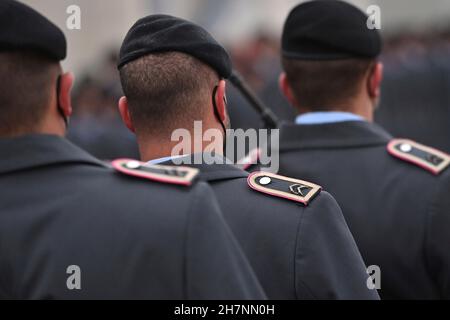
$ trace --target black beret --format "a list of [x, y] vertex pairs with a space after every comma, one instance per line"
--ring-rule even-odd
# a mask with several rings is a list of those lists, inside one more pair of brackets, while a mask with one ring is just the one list
[[43, 54], [51, 59], [58, 61], [65, 59], [67, 51], [66, 37], [61, 30], [46, 18], [36, 11], [29, 7], [17, 1], [11, 0], [0, 0], [0, 51], [13, 51], [17, 50], [30, 51], [34, 51]]
[[175, 17], [167, 15], [151, 15], [137, 21], [130, 30], [126, 36], [120, 50], [120, 54], [118, 66], [119, 69], [128, 63], [141, 57], [152, 53], [175, 52], [181, 52], [193, 56], [211, 67], [223, 78], [227, 78], [231, 75], [232, 67], [230, 57], [226, 51], [206, 30], [199, 26], [188, 21]]
[[337, 0], [316, 0], [303, 3], [294, 8], [289, 15], [285, 24], [282, 39], [282, 53], [284, 57], [293, 59], [306, 60], [332, 60], [356, 58], [375, 58], [381, 53], [382, 45], [381, 37], [377, 29], [370, 30], [367, 25], [368, 16], [356, 7], [345, 2]]

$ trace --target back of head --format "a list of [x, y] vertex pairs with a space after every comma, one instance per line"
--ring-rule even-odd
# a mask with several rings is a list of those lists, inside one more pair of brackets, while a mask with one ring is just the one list
[[0, 99], [0, 136], [14, 136], [29, 131], [34, 131], [40, 124], [51, 102], [52, 95], [56, 90], [56, 83], [59, 70], [59, 65], [52, 60], [40, 54], [29, 53], [20, 51], [13, 52], [0, 52], [0, 78], [5, 80], [1, 82]]
[[203, 119], [206, 110], [205, 106], [210, 106], [212, 93], [219, 80], [219, 76], [213, 69], [196, 58], [182, 52], [167, 52], [146, 55], [125, 65], [120, 71], [121, 80], [124, 93], [128, 100], [132, 120], [138, 133], [147, 134], [165, 134], [179, 128], [190, 127], [194, 121]]
[[353, 59], [324, 61], [298, 60], [283, 58], [282, 64], [296, 99], [301, 106], [312, 111], [325, 111], [337, 109], [347, 108], [352, 99], [360, 92], [364, 85], [363, 80], [375, 62], [369, 59]]
[[314, 111], [333, 109], [334, 106], [344, 106], [361, 91], [364, 85], [363, 80], [369, 73], [381, 51], [381, 39], [377, 30], [368, 28], [367, 23], [369, 18], [359, 9], [343, 1], [335, 0], [317, 0], [300, 4], [292, 10], [288, 17], [284, 27], [282, 42], [282, 64], [295, 98], [302, 107]]
[[225, 49], [203, 28], [189, 21], [168, 15], [150, 15], [139, 20], [132, 26], [125, 38], [121, 47], [118, 67], [120, 71], [123, 89], [128, 102], [133, 125], [138, 134], [164, 135], [178, 128], [191, 128], [194, 120], [202, 120], [208, 107], [212, 104], [212, 94], [220, 79], [228, 78], [231, 73], [231, 61]]
[[67, 47], [65, 37], [61, 30], [46, 18], [31, 8], [17, 1], [11, 0], [1, 0], [0, 5], [0, 78], [4, 80], [0, 85], [0, 136], [7, 136], [16, 135], [27, 132], [32, 132], [42, 119], [49, 104], [53, 93], [56, 92], [56, 80], [60, 70], [59, 61], [65, 59]]

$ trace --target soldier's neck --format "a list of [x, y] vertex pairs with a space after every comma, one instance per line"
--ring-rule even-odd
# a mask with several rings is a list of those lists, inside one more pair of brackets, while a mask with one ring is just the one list
[[30, 135], [54, 135], [64, 137], [66, 133], [65, 129], [58, 124], [51, 123], [47, 123], [43, 122], [36, 125], [32, 127], [17, 127], [13, 129], [15, 130], [10, 130], [6, 132], [0, 132], [0, 138], [13, 138]]
[[[374, 114], [374, 102], [371, 101], [362, 97], [358, 97], [356, 98], [341, 104], [336, 104], [332, 106], [323, 106], [328, 107], [325, 111], [336, 112], [345, 112], [352, 113], [361, 117], [370, 122], [374, 121], [373, 120]], [[300, 115], [306, 113], [317, 112], [318, 110], [314, 108], [300, 107], [299, 112]], [[320, 109], [321, 112], [325, 110]]]
[[176, 156], [182, 156], [204, 152], [207, 147], [209, 151], [214, 150], [216, 154], [223, 154], [223, 144], [218, 141], [212, 144], [210, 141], [201, 141], [197, 142], [191, 141], [171, 141], [171, 139], [162, 139], [157, 137], [149, 139], [138, 139], [141, 161], [146, 162], [162, 158]]

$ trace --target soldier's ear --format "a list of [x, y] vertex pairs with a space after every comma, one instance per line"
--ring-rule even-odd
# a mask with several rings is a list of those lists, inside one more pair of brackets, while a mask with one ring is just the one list
[[57, 93], [59, 95], [57, 96], [58, 102], [58, 107], [63, 114], [65, 118], [69, 118], [72, 114], [71, 92], [74, 81], [74, 75], [71, 73], [66, 73], [60, 76], [59, 85], [59, 89]]
[[383, 73], [384, 67], [382, 63], [380, 62], [376, 62], [369, 75], [367, 85], [368, 90], [368, 94], [371, 99], [379, 99], [381, 94], [381, 86], [383, 78]]
[[287, 77], [286, 72], [285, 74], [284, 72], [280, 74], [279, 79], [279, 87], [281, 91], [284, 96], [292, 106], [297, 106], [297, 101], [295, 98], [288, 80]]
[[215, 99], [216, 106], [218, 115], [223, 123], [226, 123], [227, 119], [227, 112], [226, 107], [227, 109], [226, 90], [226, 82], [225, 80], [221, 80], [218, 85], [214, 99]]
[[118, 106], [119, 112], [121, 116], [122, 120], [128, 129], [134, 133], [135, 133], [135, 129], [132, 122], [130, 113], [129, 108], [128, 99], [124, 96], [120, 98]]

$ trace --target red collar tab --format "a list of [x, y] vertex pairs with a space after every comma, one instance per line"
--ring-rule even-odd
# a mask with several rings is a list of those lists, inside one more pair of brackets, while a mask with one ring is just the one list
[[119, 159], [112, 162], [112, 167], [119, 172], [126, 175], [154, 181], [169, 184], [190, 186], [199, 173], [199, 170], [194, 168], [178, 166], [172, 166], [150, 165], [144, 163], [136, 160], [126, 159]]

